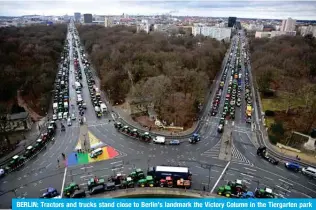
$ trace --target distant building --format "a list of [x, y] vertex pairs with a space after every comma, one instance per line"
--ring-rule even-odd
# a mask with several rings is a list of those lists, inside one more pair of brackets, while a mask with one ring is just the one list
[[235, 17], [229, 17], [228, 20], [228, 27], [234, 27], [234, 26], [236, 23], [237, 18]]
[[149, 20], [142, 20], [141, 23], [137, 24], [137, 32], [143, 31], [147, 33], [149, 33], [150, 29], [150, 25], [148, 21]]
[[113, 26], [113, 22], [112, 18], [106, 17], [104, 19], [104, 23], [105, 27], [112, 27]]
[[310, 26], [302, 26], [299, 28], [301, 36], [312, 35], [314, 37], [316, 37], [316, 26], [308, 25]]
[[281, 26], [280, 31], [295, 31], [296, 22], [297, 21], [290, 18], [286, 19], [288, 20], [283, 20]]
[[287, 31], [289, 32], [281, 31], [270, 31], [272, 32], [268, 31], [257, 31], [255, 35], [255, 38], [272, 38], [278, 36], [286, 35], [287, 36], [296, 36], [296, 31]]
[[220, 41], [222, 40], [229, 41], [231, 36], [232, 30], [231, 28], [221, 28], [217, 27], [201, 26], [195, 26], [193, 27], [192, 28], [192, 33], [194, 36], [199, 35], [201, 35], [209, 37], [214, 38]]
[[84, 14], [84, 23], [92, 23], [93, 20], [92, 15], [93, 14]]
[[74, 18], [75, 22], [80, 22], [81, 20], [81, 13], [74, 13]]

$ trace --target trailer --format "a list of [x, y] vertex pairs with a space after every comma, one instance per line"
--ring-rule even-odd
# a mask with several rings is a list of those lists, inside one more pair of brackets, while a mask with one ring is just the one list
[[153, 176], [155, 180], [155, 181], [159, 181], [162, 179], [166, 179], [168, 176], [172, 178], [172, 180], [178, 180], [182, 179], [187, 180], [192, 180], [192, 175], [188, 167], [167, 166], [166, 166], [157, 166], [153, 167], [150, 167], [148, 171], [148, 175]]

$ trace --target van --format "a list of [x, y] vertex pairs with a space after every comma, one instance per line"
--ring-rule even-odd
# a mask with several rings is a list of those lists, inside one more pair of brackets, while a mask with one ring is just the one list
[[103, 102], [102, 104], [101, 102], [100, 107], [102, 111], [103, 112], [107, 112], [107, 107]]
[[153, 141], [154, 143], [161, 144], [165, 144], [165, 137], [161, 136], [158, 136], [154, 138]]
[[313, 178], [316, 178], [316, 169], [311, 167], [305, 167], [307, 168], [302, 168], [302, 174], [309, 176]]
[[90, 157], [92, 158], [96, 158], [103, 153], [103, 150], [100, 148], [94, 150], [90, 153]]

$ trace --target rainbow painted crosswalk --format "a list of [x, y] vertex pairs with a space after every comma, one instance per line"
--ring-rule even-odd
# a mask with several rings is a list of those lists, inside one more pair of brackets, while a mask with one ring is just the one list
[[[120, 154], [114, 148], [109, 146], [102, 147], [103, 153], [96, 158], [91, 158], [89, 153], [76, 153], [74, 152], [67, 157], [67, 166], [73, 166], [78, 165], [91, 163], [106, 160], [111, 159], [116, 157]], [[76, 156], [75, 154], [77, 154], [77, 158]]]

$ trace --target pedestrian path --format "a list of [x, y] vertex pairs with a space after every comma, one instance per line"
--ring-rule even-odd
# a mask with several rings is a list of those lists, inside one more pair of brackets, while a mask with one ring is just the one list
[[[92, 133], [93, 132], [88, 131], [88, 138], [90, 142], [91, 148], [96, 148], [104, 145], [104, 143]], [[81, 146], [80, 138], [79, 137], [77, 145], [75, 149], [78, 150], [78, 149], [82, 149]]]
[[78, 153], [74, 152], [70, 154], [67, 158], [67, 166], [71, 166], [85, 164], [101, 161], [111, 159], [116, 157], [119, 156], [119, 152], [114, 149], [115, 148], [108, 146], [106, 146], [101, 148], [103, 152], [102, 152], [101, 156], [100, 154], [97, 158], [91, 158], [89, 153]]
[[246, 165], [253, 165], [242, 153], [238, 151], [236, 147], [233, 144], [232, 149], [232, 158], [231, 162], [236, 163], [242, 163]]
[[217, 144], [210, 149], [202, 153], [201, 155], [207, 157], [218, 158], [220, 150], [221, 142], [222, 141], [218, 141]]

